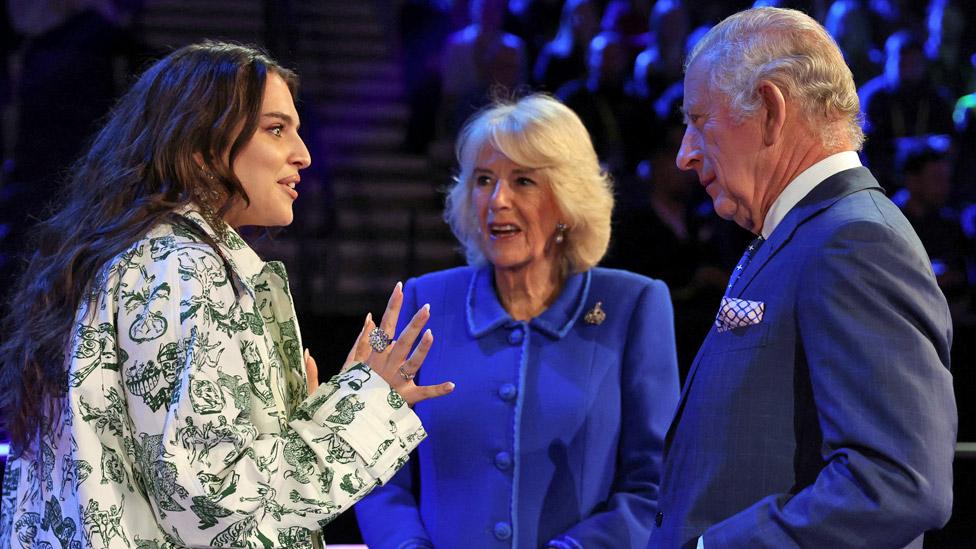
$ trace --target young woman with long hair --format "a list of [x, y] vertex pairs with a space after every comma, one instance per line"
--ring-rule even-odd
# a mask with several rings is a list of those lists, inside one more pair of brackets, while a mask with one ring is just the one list
[[299, 119], [294, 105], [297, 77], [260, 52], [240, 45], [208, 42], [179, 49], [149, 68], [121, 99], [67, 180], [66, 205], [36, 229], [36, 251], [11, 298], [0, 345], [0, 414], [14, 446], [3, 482], [0, 546], [122, 547], [227, 546], [308, 546], [316, 539], [315, 530], [396, 472], [426, 433], [408, 404], [451, 391], [451, 383], [419, 388], [412, 380], [433, 340], [428, 330], [412, 355], [406, 356], [429, 315], [428, 307], [419, 310], [398, 345], [388, 345], [403, 298], [398, 284], [378, 328], [368, 318], [341, 374], [318, 387], [314, 362], [303, 348], [283, 265], [261, 260], [235, 232], [241, 226], [289, 225], [301, 172], [312, 159], [298, 133]]

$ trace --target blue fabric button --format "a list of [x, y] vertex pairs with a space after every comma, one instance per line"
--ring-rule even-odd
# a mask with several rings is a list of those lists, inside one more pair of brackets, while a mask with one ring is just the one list
[[510, 524], [505, 522], [499, 522], [494, 525], [493, 532], [495, 537], [500, 540], [506, 540], [510, 538], [512, 534], [512, 530]]
[[494, 460], [496, 467], [500, 470], [506, 470], [510, 468], [512, 464], [512, 460], [511, 455], [507, 452], [502, 451], [496, 454]]
[[524, 333], [522, 328], [516, 328], [508, 335], [508, 340], [510, 344], [516, 345], [521, 343], [524, 337]]
[[507, 383], [498, 388], [498, 396], [502, 399], [506, 401], [510, 401], [514, 399], [517, 394], [517, 390], [515, 386], [511, 383]]

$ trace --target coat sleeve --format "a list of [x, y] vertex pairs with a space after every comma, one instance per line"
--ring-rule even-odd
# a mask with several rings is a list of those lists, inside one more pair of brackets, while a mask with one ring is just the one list
[[948, 309], [920, 246], [885, 224], [859, 221], [839, 227], [822, 248], [815, 250], [801, 272], [796, 306], [797, 326], [808, 371], [816, 417], [822, 435], [821, 456], [824, 465], [813, 482], [795, 493], [772, 494], [741, 512], [709, 528], [704, 534], [704, 547], [904, 547], [926, 531], [943, 526], [949, 517], [952, 500], [952, 464], [956, 431], [956, 411], [948, 366], [951, 326]]
[[[118, 341], [128, 360], [122, 373], [132, 437], [126, 442], [137, 480], [144, 491], [162, 528], [185, 546], [290, 546], [306, 542], [309, 535], [394, 474], [425, 434], [418, 418], [381, 377], [360, 364], [324, 383], [287, 418], [274, 401], [285, 402], [285, 381], [275, 385], [267, 380], [283, 375], [282, 358], [270, 344], [266, 350], [255, 349], [268, 334], [258, 311], [244, 311], [223, 263], [208, 247], [185, 246], [162, 258], [146, 259], [144, 268], [132, 269], [121, 284], [123, 298], [117, 314]], [[165, 380], [161, 391], [148, 390], [160, 380]]]
[[602, 509], [578, 523], [547, 545], [563, 549], [586, 547], [646, 547], [657, 509], [663, 454], [664, 439], [679, 398], [679, 385], [672, 306], [668, 289], [663, 282], [654, 280], [641, 293], [629, 324], [623, 359], [621, 379], [622, 411], [620, 440], [617, 454], [616, 473], [610, 497]]
[[[433, 544], [423, 524], [415, 495], [417, 479], [411, 467], [404, 467], [384, 486], [376, 489], [355, 506], [355, 510], [359, 526], [365, 542], [372, 549], [409, 549], [432, 548]], [[418, 307], [415, 281], [411, 280], [405, 285], [401, 316], [398, 323], [397, 335], [403, 330]]]

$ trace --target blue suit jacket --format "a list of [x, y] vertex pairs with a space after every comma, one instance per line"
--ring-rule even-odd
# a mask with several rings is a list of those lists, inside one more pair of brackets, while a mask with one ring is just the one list
[[884, 547], [921, 546], [921, 532], [944, 525], [950, 513], [956, 417], [949, 365], [951, 325], [947, 303], [937, 286], [926, 253], [906, 218], [885, 196], [866, 168], [855, 168], [826, 179], [790, 211], [746, 268], [730, 296], [766, 303], [764, 320], [760, 323], [720, 333], [712, 328], [693, 363], [667, 440], [659, 523], [652, 533], [650, 547], [692, 547], [703, 534], [705, 549], [783, 547]]
[[[543, 313], [529, 322], [514, 322], [496, 298], [490, 269], [459, 268], [424, 276], [407, 282], [403, 310], [408, 312], [430, 302], [434, 344], [418, 376], [422, 384], [456, 381], [453, 394], [417, 404], [415, 408], [430, 436], [418, 448], [418, 472], [406, 466], [388, 485], [379, 488], [355, 507], [361, 528], [370, 549], [432, 546], [441, 548], [510, 547], [536, 548], [556, 540], [563, 547], [612, 548], [645, 547], [656, 510], [664, 434], [670, 422], [679, 393], [671, 302], [664, 283], [626, 272], [599, 268], [570, 277], [558, 299]], [[583, 317], [599, 300], [607, 318], [600, 325], [585, 322]], [[411, 316], [404, 314], [400, 329]]]

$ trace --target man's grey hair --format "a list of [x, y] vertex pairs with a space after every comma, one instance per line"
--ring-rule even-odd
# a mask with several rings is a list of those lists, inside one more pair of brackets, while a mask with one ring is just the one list
[[699, 41], [686, 60], [686, 70], [695, 62], [708, 63], [709, 85], [727, 97], [730, 109], [740, 120], [755, 114], [763, 104], [757, 88], [762, 79], [775, 83], [789, 100], [796, 101], [812, 129], [820, 132], [825, 148], [833, 149], [848, 141], [856, 149], [860, 149], [864, 139], [861, 123], [860, 105], [852, 74], [837, 44], [822, 26], [809, 16], [797, 10], [767, 7], [745, 10], [730, 16], [714, 27]]

